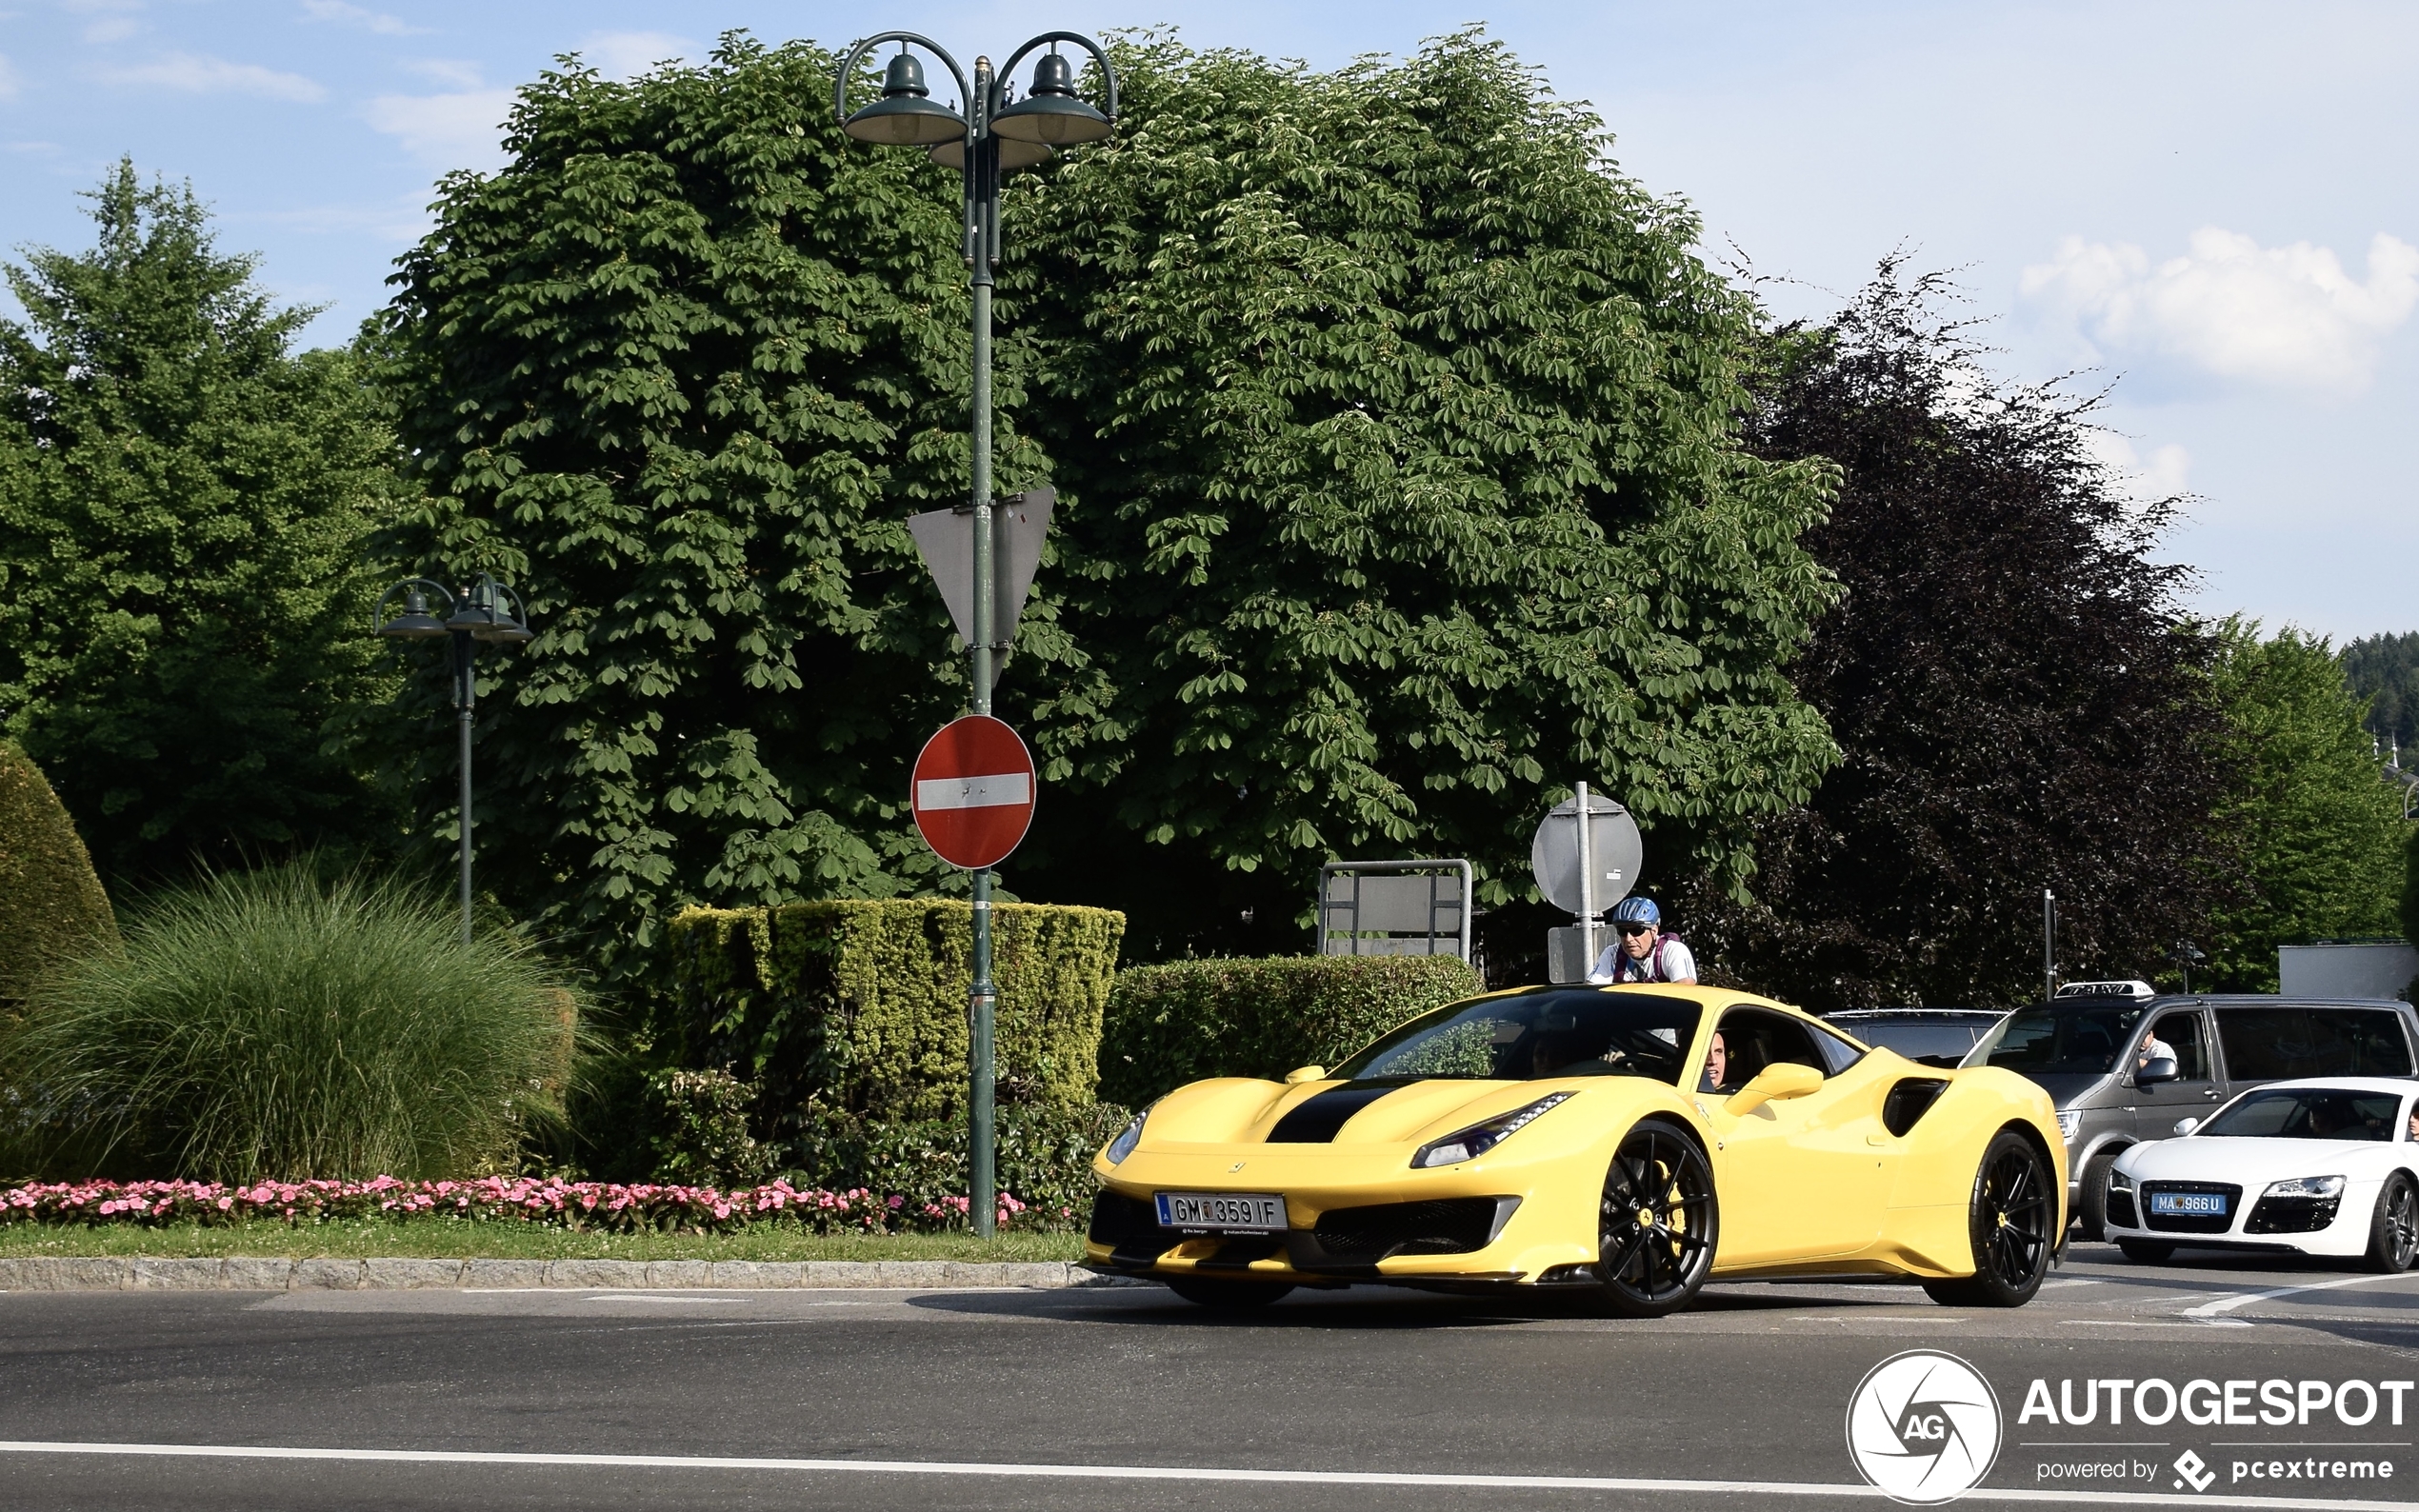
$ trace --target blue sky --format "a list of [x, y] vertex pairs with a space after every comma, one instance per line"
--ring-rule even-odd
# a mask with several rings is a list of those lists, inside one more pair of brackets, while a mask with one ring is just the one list
[[330, 303], [312, 336], [339, 341], [380, 302], [388, 265], [417, 232], [437, 173], [495, 164], [495, 129], [514, 87], [570, 50], [618, 74], [705, 50], [725, 28], [832, 42], [894, 25], [996, 56], [1041, 29], [1174, 25], [1195, 46], [1239, 46], [1330, 67], [1482, 21], [1612, 127], [1626, 170], [1699, 209], [1714, 253], [1745, 252], [1780, 314], [1821, 315], [1901, 246], [1919, 267], [1958, 269], [2010, 375], [2114, 383], [2109, 448], [2151, 492], [2186, 488], [2197, 497], [2167, 552], [2201, 569], [2197, 606], [2346, 635], [2419, 628], [2419, 488], [2409, 458], [2419, 374], [2419, 10], [2409, 4], [1798, 5], [1227, 3], [932, 4], [890, 10], [825, 4], [364, 3], [331, 0], [0, 0], [0, 244], [85, 245], [77, 199], [122, 152], [147, 172], [190, 179], [219, 214], [225, 246], [262, 251], [264, 280], [288, 300]]

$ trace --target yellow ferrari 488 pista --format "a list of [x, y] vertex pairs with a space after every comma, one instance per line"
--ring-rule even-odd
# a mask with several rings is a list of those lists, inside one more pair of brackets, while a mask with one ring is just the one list
[[1090, 1223], [1086, 1262], [1098, 1271], [1161, 1280], [1193, 1302], [1231, 1307], [1272, 1301], [1295, 1287], [1381, 1283], [1442, 1290], [1585, 1288], [1620, 1315], [1656, 1317], [1684, 1306], [1709, 1279], [1815, 1274], [1907, 1276], [1950, 1305], [2020, 1306], [2040, 1287], [2066, 1224], [2064, 1147], [2052, 1102], [2035, 1084], [1997, 1067], [1931, 1068], [1860, 1044], [1797, 1009], [1745, 994], [1701, 986], [1531, 987], [1448, 1005], [1396, 1028], [1333, 1069], [1305, 1066], [1279, 1082], [1230, 1077], [1195, 1083], [1162, 1097], [1094, 1158], [1102, 1190]]

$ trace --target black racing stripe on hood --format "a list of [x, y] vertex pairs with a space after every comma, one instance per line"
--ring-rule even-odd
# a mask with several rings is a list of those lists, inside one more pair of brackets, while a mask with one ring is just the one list
[[1373, 1082], [1350, 1082], [1319, 1093], [1293, 1107], [1280, 1119], [1268, 1137], [1267, 1143], [1331, 1143], [1346, 1122], [1372, 1103], [1399, 1089], [1406, 1084], [1392, 1080]]

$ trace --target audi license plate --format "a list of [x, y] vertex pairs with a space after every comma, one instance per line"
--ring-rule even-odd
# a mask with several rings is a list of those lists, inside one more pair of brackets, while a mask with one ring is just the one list
[[1270, 1233], [1283, 1231], [1288, 1225], [1285, 1200], [1278, 1195], [1243, 1193], [1162, 1192], [1156, 1194], [1157, 1214], [1161, 1226], [1226, 1233]]
[[2223, 1193], [2189, 1193], [2161, 1192], [2151, 1194], [2149, 1201], [2150, 1211], [2155, 1214], [2169, 1216], [2227, 1216], [2229, 1209], [2228, 1198]]

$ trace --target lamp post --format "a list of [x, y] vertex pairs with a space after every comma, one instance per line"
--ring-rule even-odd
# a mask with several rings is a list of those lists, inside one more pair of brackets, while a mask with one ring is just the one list
[[[456, 591], [427, 578], [408, 579], [391, 586], [380, 599], [376, 612], [378, 633], [392, 640], [412, 641], [450, 638], [458, 730], [459, 824], [459, 887], [464, 943], [472, 939], [472, 749], [475, 697], [474, 655], [477, 643], [518, 646], [534, 638], [526, 627], [527, 611], [516, 593], [483, 573], [471, 585]], [[388, 619], [388, 607], [399, 593], [404, 597], [403, 611]], [[430, 611], [432, 594], [446, 612], [442, 620]]]
[[[994, 272], [1000, 250], [999, 192], [1001, 173], [1048, 162], [1058, 149], [1104, 140], [1113, 132], [1117, 91], [1113, 68], [1098, 44], [1075, 32], [1049, 31], [1019, 47], [995, 72], [988, 56], [977, 56], [971, 84], [954, 58], [937, 44], [914, 32], [890, 31], [860, 41], [843, 57], [835, 78], [834, 108], [849, 136], [870, 144], [924, 147], [933, 161], [962, 172], [962, 249], [969, 267], [972, 310], [971, 460], [972, 597], [970, 657], [972, 713], [990, 715], [996, 654], [1007, 649], [994, 623], [995, 536], [991, 494], [991, 308]], [[975, 1233], [988, 1239], [995, 1228], [993, 1025], [996, 994], [991, 977], [990, 873], [986, 866], [972, 873], [972, 981], [970, 992], [970, 1214]], [[857, 65], [872, 49], [891, 41], [901, 49], [889, 62], [881, 97], [851, 113], [847, 90]], [[1105, 87], [1105, 112], [1076, 96], [1072, 68], [1057, 49], [1061, 43], [1082, 48], [1099, 67]], [[911, 46], [932, 53], [950, 71], [969, 110], [965, 115], [930, 100], [922, 64], [907, 50]], [[1010, 103], [1008, 83], [1021, 61], [1045, 46], [1026, 98]]]

